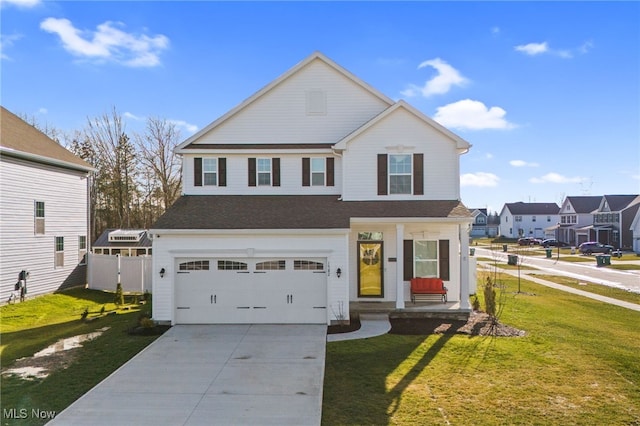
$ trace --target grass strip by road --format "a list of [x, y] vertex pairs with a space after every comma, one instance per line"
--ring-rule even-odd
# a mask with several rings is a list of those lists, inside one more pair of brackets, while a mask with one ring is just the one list
[[[109, 327], [97, 339], [85, 342], [81, 348], [76, 349], [69, 366], [65, 369], [57, 369], [44, 379], [26, 380], [13, 376], [3, 376], [0, 387], [3, 411], [2, 425], [40, 425], [48, 421], [31, 416], [32, 410], [58, 413], [77, 399], [152, 342], [158, 336], [132, 336], [127, 333], [128, 329], [137, 325], [141, 311], [132, 305], [129, 310], [120, 310], [110, 315], [101, 315], [102, 306], [108, 312], [114, 309], [113, 294], [83, 289], [75, 289], [67, 292], [41, 296], [23, 303], [1, 306], [2, 323], [0, 327], [2, 363], [3, 369], [19, 358], [28, 357], [61, 339], [93, 332], [99, 329]], [[28, 418], [10, 418], [10, 409], [27, 410]], [[89, 312], [88, 318], [92, 321], [82, 321], [80, 315], [86, 308]], [[151, 306], [145, 305], [142, 310], [148, 311]]]
[[536, 274], [530, 274], [541, 279], [577, 289], [612, 298], [637, 304], [640, 304], [640, 294], [613, 287], [607, 286], [569, 277], [557, 275]]
[[[517, 338], [470, 337], [462, 335], [421, 335], [413, 336], [385, 335], [369, 339], [327, 343], [327, 350], [322, 423], [326, 425], [388, 424], [417, 425], [461, 424], [499, 425], [508, 424], [640, 424], [640, 364], [636, 361], [640, 348], [640, 331], [634, 325], [640, 323], [640, 313], [542, 286], [523, 279], [521, 283], [521, 293], [517, 293], [517, 279], [503, 274], [497, 278], [504, 290], [498, 292], [502, 307], [501, 322], [526, 331], [526, 336]], [[478, 273], [479, 287], [484, 281], [486, 273]]]

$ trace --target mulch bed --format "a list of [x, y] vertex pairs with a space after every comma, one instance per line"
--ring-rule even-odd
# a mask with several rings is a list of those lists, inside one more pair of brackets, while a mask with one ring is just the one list
[[[448, 320], [429, 318], [390, 318], [391, 328], [388, 334], [411, 335], [450, 334], [460, 334], [474, 336], [515, 337], [521, 337], [525, 335], [525, 331], [503, 324], [498, 321], [492, 322], [491, 318], [484, 312], [475, 311], [470, 314], [468, 321], [454, 320]], [[341, 324], [328, 326], [327, 334], [334, 334], [351, 332], [359, 329], [361, 325], [358, 315], [352, 314], [350, 324]]]

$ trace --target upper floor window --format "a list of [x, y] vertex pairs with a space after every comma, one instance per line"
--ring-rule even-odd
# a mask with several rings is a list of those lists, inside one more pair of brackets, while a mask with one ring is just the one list
[[333, 157], [318, 157], [314, 158], [310, 157], [302, 157], [302, 186], [334, 186], [334, 166], [335, 162]]
[[215, 186], [217, 183], [218, 165], [217, 158], [203, 158], [203, 168], [202, 172], [203, 176], [203, 184], [206, 186], [211, 185]]
[[532, 216], [532, 222], [536, 222], [536, 216]]
[[37, 235], [41, 235], [45, 234], [45, 203], [41, 201], [35, 201], [34, 206], [34, 233]]
[[424, 195], [424, 154], [378, 154], [378, 177], [378, 195], [399, 194], [403, 194]]
[[198, 157], [194, 159], [194, 186], [226, 186], [226, 158], [204, 157]]
[[514, 221], [517, 222], [522, 222], [522, 216], [518, 215], [519, 216], [514, 216]]
[[280, 186], [280, 158], [248, 158], [248, 182], [249, 186]]
[[389, 182], [390, 194], [412, 194], [412, 159], [411, 155], [389, 155]]

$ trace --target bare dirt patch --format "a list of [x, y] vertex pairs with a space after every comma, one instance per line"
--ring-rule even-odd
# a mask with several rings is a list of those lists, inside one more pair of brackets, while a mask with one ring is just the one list
[[435, 334], [461, 334], [475, 336], [514, 337], [523, 337], [527, 332], [501, 323], [497, 320], [492, 320], [486, 313], [475, 311], [470, 314], [468, 321], [456, 320], [449, 320], [433, 318], [390, 318], [391, 327], [390, 334], [416, 335]]

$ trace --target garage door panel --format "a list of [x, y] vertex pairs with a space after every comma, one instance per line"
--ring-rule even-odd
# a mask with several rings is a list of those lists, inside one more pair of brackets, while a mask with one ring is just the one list
[[327, 318], [326, 305], [326, 284], [325, 259], [302, 260], [272, 258], [274, 259], [211, 259], [197, 261], [196, 267], [207, 264], [208, 270], [199, 270], [179, 271], [176, 277], [176, 323], [326, 323]]

